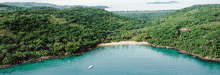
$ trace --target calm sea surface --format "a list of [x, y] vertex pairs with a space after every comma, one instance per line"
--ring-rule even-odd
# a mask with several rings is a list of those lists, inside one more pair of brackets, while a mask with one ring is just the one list
[[[154, 74], [165, 75], [220, 75], [220, 62], [214, 62], [206, 61], [195, 58], [195, 57], [184, 54], [179, 54], [176, 50], [168, 49], [160, 49], [147, 46], [139, 45], [129, 45], [125, 46], [112, 46], [106, 47], [96, 48], [79, 56], [71, 56], [60, 59], [45, 60], [45, 61], [38, 63], [30, 63], [17, 65], [10, 68], [2, 69], [0, 69], [0, 75], [150, 75]], [[88, 69], [89, 65], [93, 65], [93, 69]]]
[[128, 11], [126, 10], [130, 11], [133, 10], [134, 11], [135, 10], [139, 11], [148, 10], [169, 10], [176, 9], [174, 10], [181, 9], [187, 7], [189, 7], [193, 5], [196, 5], [194, 4], [181, 3], [171, 4], [151, 4], [141, 3], [137, 4], [130, 4], [116, 5], [108, 5], [108, 7], [111, 7], [106, 9], [108, 11]]

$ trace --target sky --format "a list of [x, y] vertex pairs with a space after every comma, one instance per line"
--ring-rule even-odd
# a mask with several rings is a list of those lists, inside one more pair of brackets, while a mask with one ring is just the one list
[[[181, 9], [187, 7], [189, 7], [193, 5], [200, 4], [220, 4], [220, 0], [0, 0], [0, 3], [5, 2], [35, 2], [48, 3], [60, 5], [80, 5], [93, 6], [97, 6], [101, 5], [110, 7], [105, 9], [105, 10], [110, 11], [123, 11], [136, 10], [140, 11], [141, 10], [174, 10]], [[145, 3], [151, 2], [155, 2], [158, 1], [163, 2], [176, 1], [180, 3], [166, 4], [147, 4]]]
[[35, 2], [50, 3], [60, 5], [85, 5], [89, 6], [102, 5], [107, 5], [105, 6], [111, 5], [115, 5], [130, 4], [138, 4], [150, 2], [162, 1], [163, 2], [173, 1], [177, 1], [181, 3], [187, 3], [202, 4], [220, 4], [220, 0], [0, 0], [0, 2]]

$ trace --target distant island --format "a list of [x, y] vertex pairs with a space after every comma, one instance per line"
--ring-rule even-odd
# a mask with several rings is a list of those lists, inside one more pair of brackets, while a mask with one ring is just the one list
[[156, 1], [158, 2], [149, 2], [146, 4], [169, 4], [176, 3], [180, 3], [175, 1], [166, 2], [162, 2]]
[[84, 7], [97, 8], [101, 9], [110, 8], [107, 6], [92, 6], [78, 5], [62, 5], [64, 6], [60, 5], [52, 4], [48, 3], [44, 3], [30, 2], [6, 2], [4, 3], [0, 3], [1, 4], [13, 6], [28, 7], [28, 8], [33, 7], [41, 6], [52, 7], [60, 9], [67, 9], [73, 7]]

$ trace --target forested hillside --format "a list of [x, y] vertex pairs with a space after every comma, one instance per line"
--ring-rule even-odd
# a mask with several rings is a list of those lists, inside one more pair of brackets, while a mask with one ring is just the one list
[[85, 7], [98, 8], [102, 9], [109, 8], [108, 6], [92, 6], [78, 5], [62, 5], [64, 6], [60, 5], [52, 4], [48, 3], [44, 3], [30, 2], [3, 2], [5, 3], [0, 3], [1, 4], [12, 6], [27, 7], [25, 8], [36, 7], [43, 6], [48, 7], [52, 7], [60, 9], [67, 9], [73, 7]]
[[109, 35], [117, 35], [117, 32], [124, 30], [129, 30], [142, 28], [145, 26], [139, 22], [130, 18], [117, 15], [102, 9], [91, 8], [87, 8], [79, 7], [67, 9], [59, 9], [48, 7], [33, 7], [28, 9], [11, 12], [7, 12], [0, 14], [0, 23], [1, 21], [0, 30], [0, 58], [1, 64], [15, 64], [27, 59], [38, 58], [42, 56], [52, 56], [68, 54], [81, 52], [86, 49], [93, 47], [100, 43], [105, 42], [111, 42], [105, 38]]
[[[219, 8], [220, 10], [220, 5], [218, 4], [213, 4], [211, 5], [197, 5], [179, 10], [171, 13], [163, 17], [154, 20], [149, 24], [145, 28], [137, 30], [133, 30], [130, 32], [125, 33], [121, 33], [121, 37], [126, 38], [131, 38], [134, 40], [140, 41], [144, 40], [148, 42], [156, 45], [165, 46], [176, 47], [184, 50], [188, 52], [192, 52], [193, 53], [198, 54], [203, 57], [204, 55], [204, 57], [208, 56], [214, 58], [220, 58], [220, 13]], [[133, 38], [134, 35], [138, 35], [134, 37]]]
[[120, 15], [129, 17], [134, 18], [142, 19], [146, 21], [152, 20], [163, 16], [169, 13], [176, 11], [177, 10], [153, 10], [151, 11], [111, 11], [114, 13]]
[[24, 7], [20, 7], [14, 6], [4, 5], [0, 4], [0, 13], [9, 11], [13, 11], [20, 10], [24, 9]]
[[164, 16], [144, 21], [143, 19], [131, 18], [117, 15], [111, 12], [105, 11], [104, 9], [90, 8], [78, 7], [67, 9], [58, 9], [50, 7], [34, 7], [16, 11], [10, 12], [5, 12], [0, 14], [0, 58], [1, 64], [16, 64], [22, 61], [34, 58], [38, 58], [42, 56], [55, 56], [74, 53], [78, 53], [83, 51], [88, 48], [95, 47], [97, 44], [105, 42], [126, 40], [145, 41], [156, 45], [176, 47], [190, 52], [198, 54], [202, 56], [207, 56], [215, 58], [220, 58], [220, 10], [220, 5], [215, 4], [211, 5], [197, 5], [172, 12]]

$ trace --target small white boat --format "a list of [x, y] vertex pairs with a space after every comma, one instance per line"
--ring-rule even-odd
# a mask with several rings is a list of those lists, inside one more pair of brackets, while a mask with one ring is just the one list
[[90, 69], [94, 66], [92, 65], [88, 67]]

